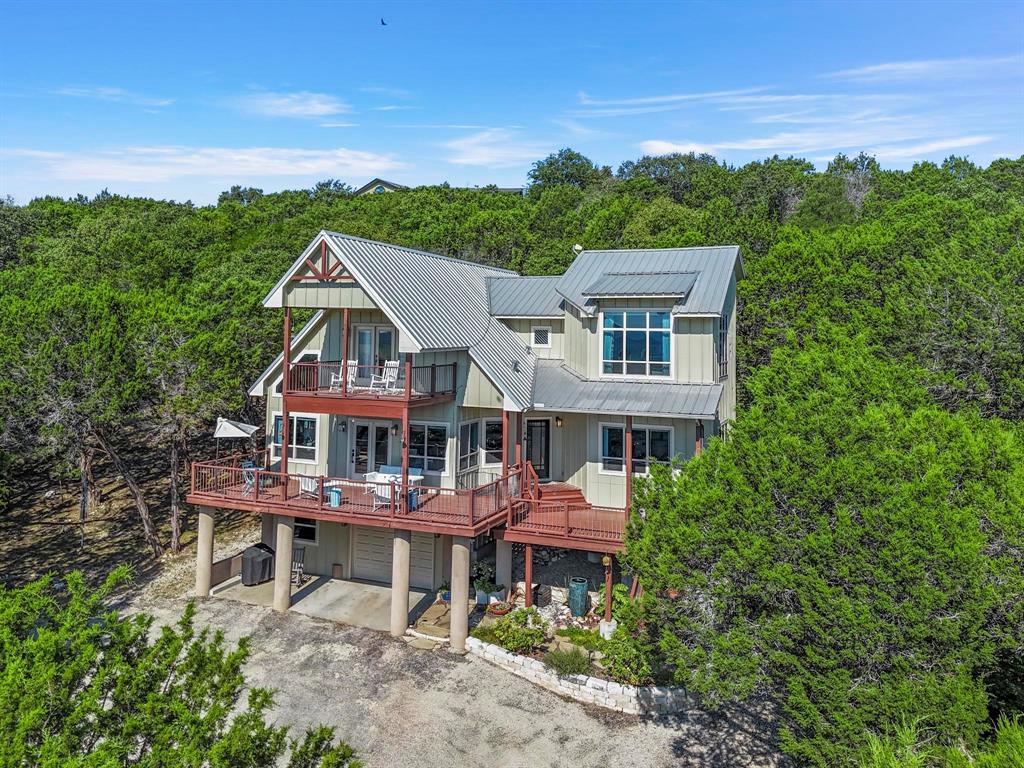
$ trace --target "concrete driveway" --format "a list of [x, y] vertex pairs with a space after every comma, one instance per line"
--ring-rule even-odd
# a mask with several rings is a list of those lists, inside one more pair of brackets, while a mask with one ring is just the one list
[[[199, 602], [196, 625], [222, 629], [229, 640], [251, 636], [251, 653], [245, 669], [248, 683], [277, 689], [273, 719], [298, 731], [320, 723], [335, 726], [337, 735], [351, 744], [370, 767], [479, 766], [490, 768], [585, 767], [736, 766], [780, 766], [772, 726], [763, 706], [749, 705], [716, 715], [696, 710], [671, 718], [646, 719], [614, 713], [557, 697], [473, 656], [460, 657], [446, 650], [420, 651], [378, 632], [343, 626], [291, 611], [283, 616], [266, 607], [214, 598]], [[179, 619], [186, 600], [153, 598], [141, 593], [134, 598], [134, 608], [154, 615], [160, 625]]]
[[[301, 587], [292, 585], [292, 604], [291, 611], [352, 626], [387, 632], [390, 627], [391, 588], [383, 585], [322, 577], [312, 577]], [[267, 607], [272, 606], [274, 585], [272, 581], [253, 586], [246, 586], [236, 577], [211, 590], [214, 597], [239, 601], [251, 605]], [[410, 624], [435, 600], [435, 593], [411, 588], [409, 596]]]

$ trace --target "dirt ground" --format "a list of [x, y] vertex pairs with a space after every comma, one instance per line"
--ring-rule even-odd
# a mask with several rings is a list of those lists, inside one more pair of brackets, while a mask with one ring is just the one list
[[[222, 629], [230, 641], [250, 635], [252, 652], [245, 671], [249, 684], [276, 688], [275, 722], [300, 730], [320, 722], [335, 726], [337, 735], [355, 747], [368, 765], [395, 768], [430, 766], [484, 766], [494, 768], [621, 766], [656, 768], [664, 766], [779, 766], [771, 725], [757, 708], [749, 705], [716, 715], [696, 710], [673, 717], [641, 718], [618, 714], [558, 697], [473, 656], [460, 657], [445, 650], [420, 651], [378, 632], [342, 626], [292, 612], [282, 616], [270, 609], [215, 598], [200, 602], [197, 624]], [[170, 623], [179, 617], [185, 598], [153, 597], [144, 589], [134, 596], [133, 605], [155, 615], [160, 623]]]

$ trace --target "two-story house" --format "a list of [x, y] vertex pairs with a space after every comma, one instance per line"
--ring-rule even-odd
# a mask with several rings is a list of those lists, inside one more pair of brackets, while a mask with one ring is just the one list
[[[238, 456], [194, 465], [189, 502], [200, 506], [197, 594], [209, 595], [214, 509], [247, 509], [263, 514], [263, 540], [283, 554], [302, 544], [307, 573], [392, 584], [392, 633], [406, 632], [409, 586], [429, 588], [451, 581], [451, 644], [458, 650], [466, 641], [471, 542], [495, 538], [498, 583], [511, 584], [512, 542], [526, 545], [526, 584], [530, 584], [533, 545], [573, 548], [612, 556], [621, 549], [633, 477], [647, 472], [652, 463], [691, 458], [733, 418], [735, 406], [736, 283], [743, 271], [737, 246], [644, 250], [581, 251], [563, 276], [525, 277], [497, 268], [325, 231], [315, 238], [265, 298], [265, 307], [284, 309], [283, 352], [254, 383], [249, 395], [266, 398], [267, 449], [255, 463]], [[277, 557], [274, 606], [285, 611], [290, 604], [289, 557]], [[312, 315], [296, 333], [292, 328], [293, 310]]]

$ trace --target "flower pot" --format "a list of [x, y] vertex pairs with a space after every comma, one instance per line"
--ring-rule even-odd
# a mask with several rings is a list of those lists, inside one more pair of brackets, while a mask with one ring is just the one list
[[451, 602], [451, 593], [449, 589], [440, 593], [442, 602], [449, 603]]
[[489, 601], [489, 597], [487, 593], [482, 590], [475, 590], [476, 603], [480, 606], [484, 606], [488, 605]]
[[500, 603], [492, 603], [488, 608], [486, 612], [493, 616], [503, 616], [511, 612], [513, 608], [512, 604], [498, 602]]

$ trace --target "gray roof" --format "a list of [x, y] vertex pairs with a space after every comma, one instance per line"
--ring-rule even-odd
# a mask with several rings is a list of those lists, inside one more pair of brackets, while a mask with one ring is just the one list
[[[586, 293], [602, 276], [629, 273], [644, 273], [649, 276], [659, 273], [699, 273], [683, 303], [678, 301], [672, 310], [676, 314], [717, 314], [722, 312], [732, 275], [736, 269], [742, 276], [742, 265], [738, 245], [688, 248], [584, 251], [578, 255], [557, 284], [557, 292], [589, 315], [597, 309], [593, 295]], [[636, 279], [638, 288], [650, 289], [655, 280], [648, 278]], [[648, 292], [636, 295], [653, 295]]]
[[558, 360], [537, 360], [533, 396], [535, 410], [604, 414], [625, 414], [679, 418], [715, 418], [724, 387], [720, 384], [682, 384], [671, 382], [655, 382], [587, 380]]
[[653, 296], [678, 297], [686, 297], [696, 281], [698, 273], [692, 272], [607, 272], [581, 291], [583, 296], [590, 297]]
[[487, 281], [490, 314], [497, 317], [536, 317], [540, 318], [559, 317], [563, 316], [562, 297], [556, 292], [556, 285], [561, 278], [557, 276], [507, 276], [503, 277], [489, 277]]
[[507, 270], [323, 230], [264, 299], [267, 306], [280, 306], [284, 287], [303, 266], [307, 255], [315, 250], [322, 237], [367, 293], [419, 350], [465, 349], [484, 373], [519, 410], [528, 407], [533, 379], [534, 357], [519, 337], [499, 320], [490, 316], [488, 309], [487, 277], [516, 276]]

